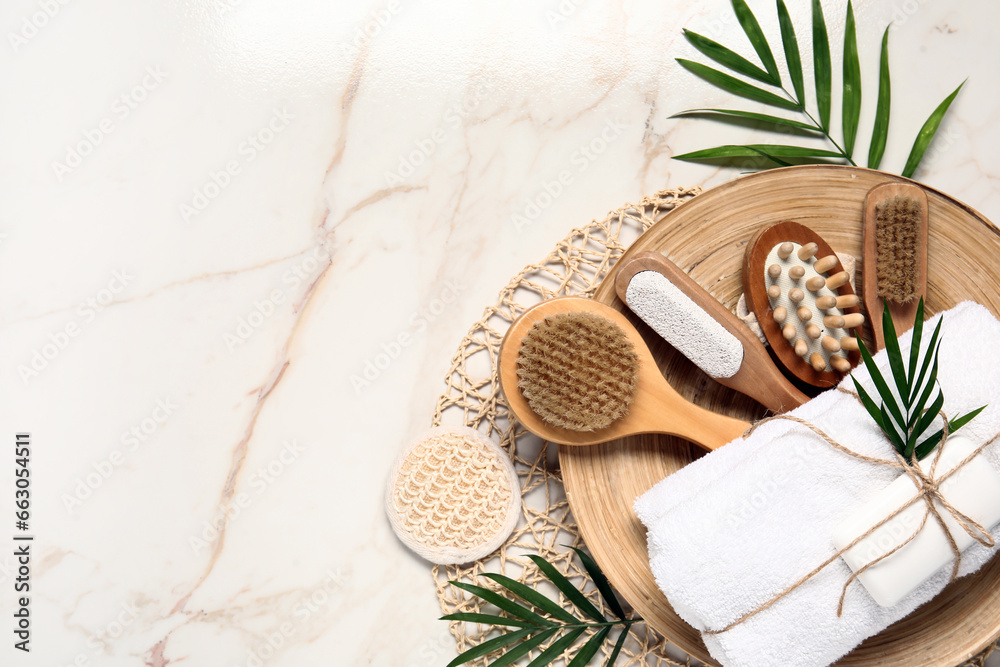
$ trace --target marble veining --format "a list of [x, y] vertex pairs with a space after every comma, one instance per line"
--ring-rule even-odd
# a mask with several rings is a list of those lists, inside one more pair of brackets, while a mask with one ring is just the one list
[[[669, 117], [687, 108], [725, 105], [764, 110], [719, 93], [677, 66], [672, 58], [694, 56], [679, 32], [685, 26], [752, 55], [725, 0], [607, 3], [586, 0], [436, 5], [399, 0], [269, 3], [258, 0], [178, 0], [157, 4], [11, 0], [0, 12], [5, 38], [0, 61], [9, 100], [0, 107], [4, 196], [0, 206], [0, 414], [4, 437], [32, 432], [32, 651], [28, 657], [1, 643], [2, 664], [137, 666], [372, 665], [379, 667], [439, 667], [455, 656], [426, 565], [394, 539], [381, 509], [383, 478], [400, 447], [427, 426], [451, 356], [466, 331], [513, 273], [543, 257], [572, 228], [667, 185], [715, 185], [738, 176], [739, 170], [671, 161], [671, 155], [717, 144], [780, 141], [788, 137], [762, 130]], [[894, 114], [883, 167], [898, 172], [920, 125], [940, 99], [970, 77], [917, 176], [996, 220], [1000, 99], [993, 84], [1000, 45], [993, 34], [1000, 8], [988, 0], [859, 0], [856, 4], [865, 96], [857, 153], [867, 156], [882, 28], [891, 22]], [[7, 548], [0, 557], [0, 612], [13, 613], [15, 561]], [[764, 29], [778, 43], [773, 4], [751, 1]], [[845, 2], [825, 2], [836, 52]], [[13, 515], [12, 476], [0, 481], [0, 506]], [[789, 2], [803, 43], [809, 12]]]

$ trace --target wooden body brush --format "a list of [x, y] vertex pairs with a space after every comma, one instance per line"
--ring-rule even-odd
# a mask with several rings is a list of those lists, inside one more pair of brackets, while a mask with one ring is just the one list
[[824, 388], [835, 386], [860, 360], [857, 338], [865, 319], [858, 307], [859, 299], [850, 286], [849, 277], [832, 249], [818, 234], [798, 223], [787, 221], [767, 227], [756, 235], [747, 247], [743, 269], [744, 290], [748, 307], [755, 315], [777, 359], [796, 377], [811, 385]]
[[865, 199], [863, 241], [863, 299], [871, 324], [876, 349], [883, 349], [882, 313], [883, 305], [890, 311], [897, 336], [912, 328], [920, 298], [926, 295], [927, 283], [927, 257], [928, 211], [926, 195], [919, 186], [909, 183], [888, 183], [872, 188]]
[[685, 400], [666, 382], [638, 331], [621, 313], [606, 305], [581, 297], [563, 297], [545, 301], [527, 310], [509, 329], [502, 343], [498, 362], [501, 387], [515, 417], [529, 430], [543, 439], [565, 445], [592, 445], [640, 433], [662, 433], [682, 437], [711, 451], [742, 435], [750, 424], [709, 411]]
[[615, 284], [617, 295], [653, 330], [715, 380], [754, 399], [777, 414], [788, 411], [809, 400], [808, 396], [801, 392], [777, 369], [760, 340], [731, 312], [675, 264], [658, 252], [641, 252], [619, 265]]

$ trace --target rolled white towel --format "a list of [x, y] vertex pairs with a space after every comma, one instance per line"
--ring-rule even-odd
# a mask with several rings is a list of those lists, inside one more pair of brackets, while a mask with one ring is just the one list
[[[666, 478], [636, 501], [635, 510], [648, 530], [650, 564], [657, 583], [679, 615], [698, 630], [718, 630], [759, 608], [836, 553], [830, 537], [840, 522], [900, 474], [898, 470], [860, 460], [835, 450], [801, 425], [784, 419], [761, 424], [747, 439], [738, 439]], [[893, 608], [881, 608], [856, 581], [847, 592], [842, 616], [837, 616], [838, 600], [851, 571], [840, 558], [766, 609], [722, 633], [703, 635], [711, 654], [726, 667], [750, 667], [794, 664], [799, 667], [826, 666], [935, 596], [947, 584], [951, 568], [946, 566]], [[944, 318], [938, 379], [945, 397], [944, 411], [952, 418], [986, 404], [987, 408], [960, 431], [979, 446], [1000, 431], [1000, 324], [982, 305], [965, 302], [927, 322], [924, 329], [928, 338], [939, 316]], [[789, 413], [807, 421], [856, 453], [886, 459], [894, 458], [893, 449], [857, 399], [840, 391], [828, 391]], [[962, 554], [960, 577], [978, 570], [996, 551], [975, 543]], [[995, 442], [982, 453], [998, 471], [1000, 467], [1000, 447]], [[873, 386], [863, 365], [853, 372], [867, 389]], [[883, 350], [874, 359], [888, 378], [888, 363]], [[909, 350], [910, 332], [899, 338], [904, 353]], [[853, 391], [854, 385], [848, 377], [842, 386]], [[1000, 539], [1000, 525], [991, 532]]]

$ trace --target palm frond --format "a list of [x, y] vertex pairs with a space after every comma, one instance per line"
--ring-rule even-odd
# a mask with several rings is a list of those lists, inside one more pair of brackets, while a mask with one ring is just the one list
[[606, 577], [592, 558], [580, 549], [573, 548], [605, 603], [617, 619], [609, 621], [583, 591], [576, 587], [550, 562], [538, 556], [529, 556], [542, 573], [586, 618], [582, 618], [556, 600], [522, 583], [500, 574], [483, 575], [530, 606], [526, 606], [495, 591], [468, 583], [452, 581], [451, 584], [506, 612], [508, 616], [479, 613], [456, 613], [443, 616], [441, 620], [472, 623], [491, 626], [495, 629], [507, 628], [503, 633], [467, 650], [453, 660], [447, 667], [455, 667], [506, 649], [490, 663], [488, 667], [508, 667], [537, 649], [538, 653], [526, 667], [545, 667], [565, 653], [574, 649], [579, 641], [587, 637], [568, 663], [569, 667], [581, 667], [589, 663], [617, 625], [620, 630], [605, 667], [612, 667], [621, 652], [631, 626], [644, 620], [638, 617], [628, 618]]

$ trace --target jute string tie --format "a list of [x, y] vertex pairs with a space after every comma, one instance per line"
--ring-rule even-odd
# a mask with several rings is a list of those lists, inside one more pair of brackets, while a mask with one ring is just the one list
[[[977, 448], [950, 470], [940, 476], [936, 476], [936, 469], [948, 439], [948, 420], [943, 410], [938, 413], [944, 420], [942, 438], [928, 472], [924, 472], [919, 466], [915, 454], [908, 461], [894, 449], [895, 459], [889, 460], [860, 454], [840, 444], [820, 429], [806, 420], [790, 415], [776, 415], [757, 421], [748, 428], [743, 437], [748, 437], [762, 425], [775, 420], [785, 420], [799, 424], [810, 430], [831, 447], [844, 454], [863, 461], [898, 469], [910, 477], [917, 489], [916, 495], [819, 565], [759, 607], [741, 616], [721, 629], [703, 631], [707, 636], [723, 633], [764, 611], [804, 584], [882, 526], [916, 503], [923, 501], [926, 507], [923, 517], [915, 531], [901, 543], [852, 573], [843, 586], [837, 609], [838, 618], [842, 615], [846, 594], [851, 584], [865, 571], [902, 549], [915, 538], [931, 518], [939, 524], [947, 540], [954, 557], [949, 583], [957, 579], [961, 561], [961, 552], [940, 511], [938, 503], [974, 541], [988, 548], [995, 546], [995, 541], [986, 528], [953, 506], [941, 493], [940, 487], [943, 482], [970, 462], [1000, 437], [998, 433]], [[838, 390], [860, 400], [857, 394], [838, 386]]]

